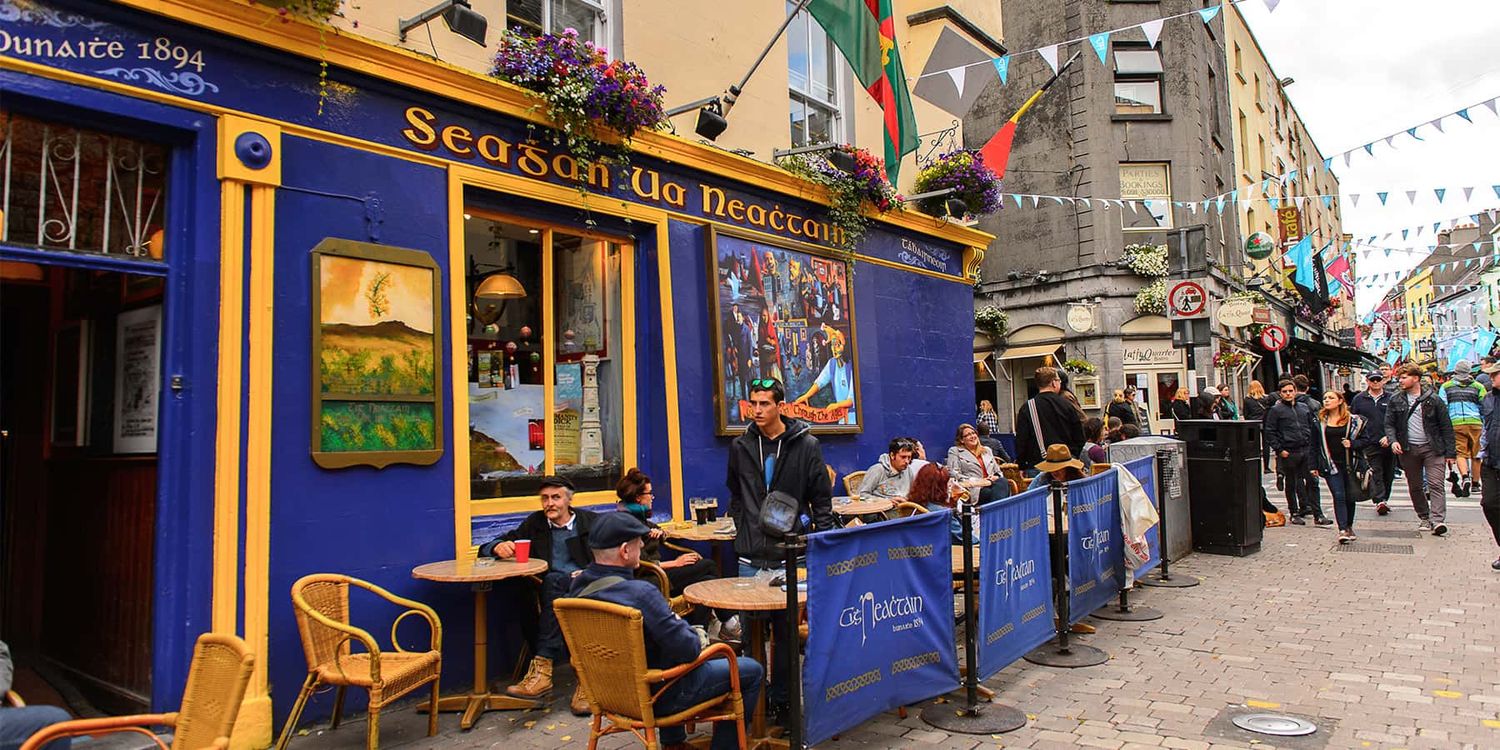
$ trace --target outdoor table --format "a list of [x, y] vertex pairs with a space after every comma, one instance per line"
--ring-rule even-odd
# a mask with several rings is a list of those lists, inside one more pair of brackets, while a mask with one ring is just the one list
[[891, 510], [895, 507], [895, 502], [891, 500], [882, 498], [875, 498], [856, 500], [846, 496], [833, 498], [832, 510], [840, 516], [852, 516], [856, 517], [873, 514], [881, 514]]
[[[731, 547], [737, 536], [732, 519], [726, 516], [711, 524], [697, 524], [690, 522], [671, 522], [660, 525], [668, 539], [673, 539], [694, 542], [709, 543], [713, 551], [713, 557], [719, 566], [721, 573], [738, 573], [738, 563]], [[725, 544], [731, 545], [726, 551]], [[679, 523], [689, 524], [679, 527]]]
[[[781, 586], [770, 586], [766, 581], [750, 577], [732, 577], [699, 582], [686, 586], [682, 595], [695, 604], [727, 610], [778, 612], [786, 609], [787, 593]], [[766, 655], [767, 629], [770, 625], [770, 618], [752, 618], [745, 624], [750, 640], [748, 652], [763, 664], [767, 664]], [[752, 732], [758, 743], [766, 737], [764, 714], [766, 690], [762, 689], [753, 713]], [[798, 589], [798, 600], [805, 604], [807, 591]]]
[[485, 558], [477, 560], [448, 560], [429, 563], [413, 568], [413, 578], [433, 581], [470, 584], [474, 594], [474, 684], [470, 694], [438, 698], [437, 711], [462, 711], [461, 729], [470, 729], [485, 710], [518, 710], [539, 707], [537, 702], [507, 695], [490, 693], [487, 676], [487, 595], [495, 581], [544, 573], [548, 568], [548, 562], [535, 559], [520, 564], [514, 561]]

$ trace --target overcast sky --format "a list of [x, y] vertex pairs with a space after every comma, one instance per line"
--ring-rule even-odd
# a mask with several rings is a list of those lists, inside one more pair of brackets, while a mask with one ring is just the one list
[[[1500, 121], [1482, 105], [1472, 110], [1473, 125], [1455, 117], [1443, 120], [1443, 134], [1424, 124], [1439, 116], [1500, 95], [1500, 2], [1489, 0], [1284, 0], [1270, 13], [1261, 0], [1250, 0], [1239, 5], [1278, 76], [1296, 79], [1286, 91], [1322, 152], [1330, 156], [1420, 124], [1421, 143], [1403, 134], [1391, 149], [1381, 140], [1372, 157], [1361, 151], [1347, 167], [1337, 158], [1333, 169], [1341, 181], [1343, 228], [1359, 241], [1395, 230], [1384, 246], [1420, 248], [1420, 252], [1359, 252], [1358, 311], [1372, 309], [1393, 281], [1379, 281], [1379, 287], [1367, 288], [1375, 274], [1408, 270], [1428, 254], [1426, 246], [1433, 244], [1431, 224], [1500, 206], [1500, 198], [1490, 186], [1500, 184]], [[1421, 236], [1402, 242], [1399, 230], [1426, 224]], [[1471, 201], [1464, 201], [1462, 187], [1475, 187]], [[1432, 189], [1449, 189], [1440, 205]], [[1414, 205], [1408, 201], [1406, 190], [1420, 190]], [[1375, 193], [1387, 191], [1391, 194], [1383, 207]], [[1349, 199], [1351, 193], [1361, 194], [1356, 208]]]

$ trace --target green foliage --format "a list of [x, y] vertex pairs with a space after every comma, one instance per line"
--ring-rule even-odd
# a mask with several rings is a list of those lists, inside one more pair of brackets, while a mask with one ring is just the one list
[[323, 451], [336, 452], [403, 450], [429, 450], [436, 447], [433, 405], [422, 403], [381, 402], [338, 402], [324, 401], [321, 422], [320, 446]]
[[1097, 367], [1092, 363], [1086, 360], [1077, 358], [1067, 360], [1063, 364], [1063, 369], [1074, 374], [1093, 374], [1097, 372]]
[[434, 393], [434, 365], [432, 352], [411, 348], [398, 353], [379, 354], [371, 349], [348, 349], [324, 344], [320, 364], [323, 393], [424, 395]]
[[993, 338], [1003, 337], [1008, 331], [1008, 314], [994, 305], [986, 305], [978, 310], [975, 315], [975, 326]]
[[1166, 310], [1165, 305], [1165, 299], [1166, 287], [1164, 279], [1159, 279], [1151, 284], [1141, 289], [1134, 298], [1134, 306], [1138, 314], [1164, 314]]

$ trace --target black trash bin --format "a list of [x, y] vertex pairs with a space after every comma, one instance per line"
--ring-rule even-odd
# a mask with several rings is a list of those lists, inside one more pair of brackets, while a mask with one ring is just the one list
[[1192, 528], [1192, 543], [1195, 550], [1215, 554], [1246, 556], [1259, 550], [1263, 539], [1264, 521], [1260, 500], [1261, 491], [1259, 457], [1262, 422], [1239, 420], [1180, 420], [1176, 422], [1177, 437], [1186, 443]]

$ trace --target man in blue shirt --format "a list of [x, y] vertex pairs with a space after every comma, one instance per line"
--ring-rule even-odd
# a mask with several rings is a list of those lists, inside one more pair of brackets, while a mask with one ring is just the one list
[[[641, 612], [648, 668], [666, 670], [695, 661], [707, 643], [707, 637], [675, 614], [656, 587], [635, 577], [643, 545], [642, 537], [651, 530], [631, 514], [618, 512], [602, 514], [594, 525], [589, 541], [594, 561], [574, 581], [570, 596], [593, 599], [636, 609]], [[666, 688], [652, 703], [656, 716], [676, 714], [730, 691], [730, 664], [724, 658], [704, 662]], [[737, 657], [736, 663], [744, 706], [748, 712], [755, 705], [764, 676], [763, 666], [750, 657]], [[711, 749], [726, 750], [739, 747], [738, 728], [734, 722], [715, 722]], [[685, 730], [679, 726], [661, 728], [661, 745], [668, 750], [685, 746]]]

